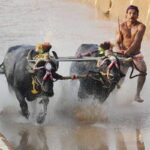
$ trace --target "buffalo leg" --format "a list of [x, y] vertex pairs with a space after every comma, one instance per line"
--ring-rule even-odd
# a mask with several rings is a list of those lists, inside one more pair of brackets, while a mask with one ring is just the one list
[[16, 95], [16, 96], [19, 102], [21, 108], [21, 112], [24, 117], [28, 119], [29, 118], [29, 114], [27, 102], [25, 101], [25, 97], [17, 90], [15, 91]]
[[37, 105], [37, 101], [35, 100], [31, 102], [32, 114], [32, 118], [34, 118], [36, 114], [37, 110], [36, 103]]
[[42, 101], [41, 99], [40, 103], [42, 107], [42, 109], [37, 118], [37, 122], [39, 123], [43, 123], [45, 119], [47, 112], [47, 108], [49, 101], [48, 97], [42, 97]]
[[82, 81], [80, 81], [80, 84], [78, 92], [78, 97], [81, 99], [89, 98], [88, 97], [85, 87], [86, 89], [85, 85], [86, 86], [84, 82]]

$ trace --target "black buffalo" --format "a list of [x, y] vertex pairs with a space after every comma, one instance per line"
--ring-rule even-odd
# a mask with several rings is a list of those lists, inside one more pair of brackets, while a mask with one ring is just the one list
[[[103, 57], [101, 61], [103, 62], [101, 66], [100, 67], [96, 67], [97, 65], [97, 61], [95, 60], [91, 61], [79, 62], [74, 62], [72, 63], [70, 71], [72, 75], [76, 74], [77, 75], [88, 75], [88, 77], [86, 78], [80, 78], [80, 84], [78, 92], [78, 97], [82, 99], [86, 98], [90, 96], [94, 96], [94, 98], [99, 99], [99, 100], [102, 104], [107, 98], [111, 92], [115, 87], [119, 81], [124, 75], [121, 73], [120, 68], [119, 59], [118, 61], [117, 57], [113, 56], [113, 59], [115, 58], [115, 64], [117, 65], [113, 65], [109, 72], [108, 76], [105, 75], [107, 74], [109, 65], [111, 64], [113, 60], [110, 58], [108, 57]], [[94, 44], [82, 44], [78, 49], [76, 53], [79, 57], [82, 54], [86, 54], [90, 53], [92, 57], [97, 57], [100, 55], [98, 50], [99, 46], [100, 45]]]
[[[54, 95], [53, 88], [53, 78], [58, 79], [59, 79], [63, 76], [61, 76], [55, 72], [57, 70], [54, 62], [53, 62], [51, 58], [48, 62], [44, 61], [39, 62], [36, 68], [40, 68], [31, 73], [29, 70], [32, 69], [28, 66], [32, 64], [28, 61], [27, 57], [29, 52], [33, 49], [34, 51], [35, 47], [34, 46], [24, 45], [18, 45], [20, 46], [16, 46], [9, 48], [6, 54], [3, 62], [0, 67], [0, 72], [1, 74], [5, 74], [9, 87], [9, 89], [14, 91], [17, 98], [19, 102], [21, 109], [21, 114], [27, 118], [29, 117], [29, 115], [28, 106], [26, 100], [28, 101], [32, 101], [38, 98], [41, 98], [40, 104], [41, 103], [43, 107], [43, 109], [39, 114], [37, 118], [37, 123], [42, 123], [45, 119], [45, 117], [47, 113], [47, 106], [49, 102], [49, 97], [53, 96]], [[35, 94], [34, 90], [36, 90]], [[34, 79], [34, 84], [33, 82]]]

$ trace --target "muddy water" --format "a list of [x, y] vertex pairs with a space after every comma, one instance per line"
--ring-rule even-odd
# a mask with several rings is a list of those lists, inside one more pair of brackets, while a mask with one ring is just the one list
[[[0, 120], [0, 132], [4, 134], [7, 139], [11, 142], [15, 149], [20, 150], [24, 149], [27, 150], [109, 150], [149, 150], [150, 136], [149, 128], [150, 126], [149, 94], [150, 89], [149, 84], [150, 78], [147, 76], [147, 81], [142, 92], [142, 96], [145, 100], [143, 104], [134, 103], [133, 101], [136, 85], [136, 79], [130, 80], [128, 78], [128, 74], [124, 83], [119, 91], [114, 91], [103, 105], [101, 105], [96, 101], [90, 99], [81, 102], [77, 100], [77, 95], [78, 81], [73, 81], [74, 87], [70, 81], [59, 81], [55, 83], [54, 92], [55, 90], [55, 96], [50, 99], [46, 121], [43, 125], [37, 125], [35, 122], [35, 115], [32, 115], [29, 120], [24, 119], [19, 113], [19, 106], [15, 97], [9, 93], [5, 77], [1, 75], [0, 80], [1, 85], [0, 90], [0, 107], [1, 111]], [[23, 1], [15, 0], [11, 3], [3, 0], [0, 3], [0, 30], [1, 34], [0, 57], [1, 63], [8, 47], [18, 44], [33, 44], [45, 41], [50, 41], [53, 45], [53, 50], [57, 51], [59, 56], [68, 56], [73, 55], [81, 43], [98, 43], [102, 41], [109, 40], [113, 41], [115, 34], [115, 29], [118, 23], [108, 21], [98, 20], [94, 10], [93, 9], [79, 3], [61, 0], [21, 0]], [[149, 56], [150, 54], [149, 48], [150, 46], [149, 41], [145, 40], [142, 47], [145, 58], [148, 68], [150, 68]], [[69, 71], [70, 63], [61, 63], [58, 72], [64, 75], [68, 75]], [[31, 114], [33, 114], [31, 107], [30, 108]]]

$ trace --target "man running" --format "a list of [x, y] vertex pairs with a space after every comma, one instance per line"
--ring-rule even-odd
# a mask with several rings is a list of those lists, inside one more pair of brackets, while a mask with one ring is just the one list
[[[139, 102], [143, 102], [144, 101], [140, 96], [141, 91], [145, 82], [146, 76], [146, 70], [147, 72], [145, 61], [143, 60], [143, 56], [141, 53], [141, 44], [146, 28], [146, 27], [143, 23], [138, 21], [139, 11], [138, 7], [133, 5], [130, 5], [127, 9], [125, 18], [126, 20], [122, 23], [120, 24], [119, 22], [119, 26], [116, 38], [116, 45], [114, 51], [120, 53], [124, 54], [126, 56], [132, 56], [135, 64], [139, 71], [143, 73], [143, 75], [138, 77], [137, 88], [135, 97], [135, 101]], [[128, 68], [129, 67], [123, 69], [125, 70], [123, 71], [127, 72]]]

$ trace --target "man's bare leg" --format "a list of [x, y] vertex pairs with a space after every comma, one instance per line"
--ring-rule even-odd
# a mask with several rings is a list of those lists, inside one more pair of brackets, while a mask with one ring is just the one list
[[[144, 73], [143, 75], [138, 77], [137, 85], [137, 89], [135, 97], [135, 101], [142, 103], [144, 101], [140, 96], [140, 94], [146, 79], [146, 75]], [[147, 71], [146, 66], [146, 65], [144, 61], [141, 62], [136, 64], [139, 70], [140, 70], [145, 73], [146, 73], [146, 69]]]
[[140, 97], [140, 94], [146, 79], [146, 77], [144, 74], [142, 77], [141, 75], [138, 79], [137, 88], [136, 96], [135, 97], [135, 101], [143, 103], [141, 102], [145, 101]]

